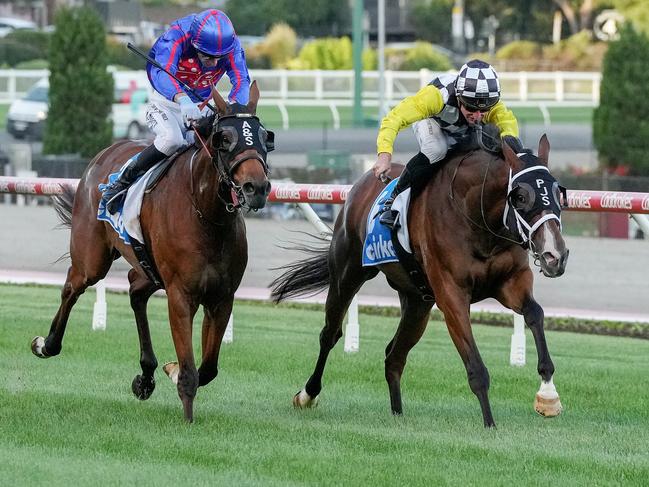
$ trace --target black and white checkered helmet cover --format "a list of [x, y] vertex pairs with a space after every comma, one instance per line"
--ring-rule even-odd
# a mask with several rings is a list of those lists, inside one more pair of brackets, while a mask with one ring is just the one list
[[462, 66], [458, 75], [455, 85], [456, 93], [464, 98], [475, 99], [494, 99], [493, 104], [500, 98], [500, 86], [497, 74], [493, 68], [488, 63], [478, 60], [471, 60]]

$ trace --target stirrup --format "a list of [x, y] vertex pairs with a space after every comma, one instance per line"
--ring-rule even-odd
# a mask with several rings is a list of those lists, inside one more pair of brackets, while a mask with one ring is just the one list
[[106, 211], [111, 214], [116, 213], [120, 204], [125, 198], [126, 194], [128, 190], [128, 186], [127, 186], [113, 193], [111, 192], [118, 188], [107, 188], [102, 196], [103, 201], [104, 199]]
[[388, 228], [393, 228], [395, 223], [396, 218], [398, 214], [395, 210], [389, 209], [385, 209], [382, 213], [379, 218], [379, 222], [384, 225], [390, 227]]

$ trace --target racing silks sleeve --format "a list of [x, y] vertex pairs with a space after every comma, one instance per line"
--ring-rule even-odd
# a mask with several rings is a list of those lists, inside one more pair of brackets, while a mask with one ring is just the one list
[[510, 135], [519, 138], [519, 129], [517, 120], [512, 111], [508, 109], [502, 101], [499, 101], [489, 112], [485, 114], [483, 121], [486, 123], [491, 123], [496, 125], [500, 130], [500, 134], [501, 138]]
[[444, 108], [444, 103], [441, 92], [434, 85], [427, 85], [418, 91], [415, 95], [405, 98], [390, 111], [383, 119], [377, 137], [377, 153], [386, 152], [391, 154], [393, 151], [393, 145], [399, 131], [415, 122], [438, 114]]
[[[178, 68], [178, 64], [186, 44], [189, 40], [190, 35], [188, 32], [184, 32], [178, 24], [173, 24], [171, 28], [158, 39], [150, 51], [150, 56], [171, 73], [175, 75]], [[148, 63], [147, 68], [150, 81], [154, 89], [160, 93], [168, 99], [173, 101], [175, 95], [184, 91], [179, 83], [163, 71], [149, 64]]]
[[244, 51], [237, 38], [235, 49], [227, 55], [228, 64], [227, 68], [227, 73], [232, 85], [232, 87], [228, 98], [230, 102], [237, 102], [244, 105], [248, 104], [249, 98], [250, 79], [246, 63]]

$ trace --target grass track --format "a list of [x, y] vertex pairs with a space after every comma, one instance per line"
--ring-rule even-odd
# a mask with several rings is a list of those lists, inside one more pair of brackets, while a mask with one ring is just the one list
[[[328, 107], [299, 107], [291, 106], [287, 108], [290, 128], [303, 128], [320, 129], [324, 127], [331, 129], [333, 125], [332, 113]], [[580, 123], [591, 124], [593, 108], [554, 107], [549, 109], [551, 123]], [[260, 106], [258, 110], [259, 115], [269, 129], [277, 130], [282, 128], [282, 116], [280, 110], [275, 106]], [[513, 111], [521, 124], [530, 123], [544, 123], [543, 116], [539, 109], [531, 107], [515, 107]], [[352, 126], [353, 112], [352, 107], [339, 107], [339, 112], [341, 127], [348, 128]], [[364, 114], [367, 126], [373, 128], [377, 127], [377, 108], [364, 108]], [[0, 104], [0, 130], [4, 130], [6, 126], [6, 114], [10, 105]]]
[[[530, 364], [521, 369], [508, 366], [509, 329], [475, 326], [474, 331], [492, 378], [491, 399], [498, 430], [483, 430], [477, 399], [469, 391], [463, 367], [442, 324], [432, 322], [419, 345], [412, 351], [402, 383], [405, 417], [391, 418], [382, 367], [383, 349], [395, 330], [395, 319], [361, 316], [361, 352], [343, 355], [341, 343], [332, 352], [318, 409], [295, 412], [289, 401], [308, 376], [316, 357], [318, 336], [323, 317], [321, 312], [240, 304], [235, 307], [235, 343], [223, 347], [218, 379], [197, 393], [194, 425], [185, 425], [175, 389], [159, 369], [157, 390], [149, 401], [139, 402], [130, 393], [130, 381], [139, 370], [136, 331], [126, 296], [109, 294], [108, 330], [94, 333], [90, 328], [93, 293], [83, 296], [73, 311], [62, 354], [48, 360], [38, 360], [28, 349], [33, 335], [46, 334], [58, 304], [59, 289], [0, 285], [0, 478], [4, 485], [91, 485], [189, 485], [563, 485], [645, 485], [649, 474], [649, 420], [646, 379], [649, 362], [649, 341], [548, 332], [548, 340], [557, 370], [555, 379], [566, 413], [550, 421], [539, 417], [532, 410], [533, 396], [539, 385], [532, 343], [528, 338]], [[166, 320], [166, 300], [153, 297], [149, 305], [154, 345], [160, 364], [175, 357]]]

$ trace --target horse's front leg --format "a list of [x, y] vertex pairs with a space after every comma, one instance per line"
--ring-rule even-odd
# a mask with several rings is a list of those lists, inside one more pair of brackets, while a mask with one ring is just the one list
[[478, 348], [472, 333], [470, 318], [470, 293], [456, 285], [452, 276], [447, 274], [441, 276], [439, 280], [433, 284], [439, 309], [443, 312], [449, 333], [465, 365], [468, 381], [471, 389], [478, 399], [481, 407], [485, 427], [495, 427], [494, 421], [488, 396], [490, 381], [489, 373], [481, 358]]
[[184, 288], [182, 284], [177, 286], [175, 285], [167, 286], [168, 306], [171, 330], [178, 361], [166, 364], [163, 369], [171, 379], [177, 385], [178, 393], [183, 405], [185, 419], [189, 422], [193, 422], [193, 402], [199, 383], [199, 376], [195, 363], [192, 345], [192, 326], [193, 318], [198, 308], [198, 304]]
[[533, 277], [529, 267], [506, 282], [497, 298], [505, 306], [524, 316], [524, 320], [532, 332], [534, 339], [538, 357], [537, 369], [541, 379], [541, 386], [535, 397], [534, 408], [540, 414], [547, 417], [553, 417], [559, 415], [562, 410], [562, 405], [553, 382], [554, 366], [549, 353], [544, 331], [544, 313], [542, 308], [533, 298], [532, 289]]
[[131, 269], [128, 274], [130, 285], [129, 294], [131, 306], [134, 312], [140, 345], [140, 363], [142, 374], [135, 377], [132, 383], [132, 390], [137, 399], [144, 400], [149, 399], [155, 388], [154, 372], [158, 365], [157, 359], [153, 350], [147, 314], [147, 304], [150, 297], [157, 288], [155, 284], [146, 277], [139, 273], [135, 269]]
[[205, 386], [214, 379], [218, 373], [218, 360], [223, 337], [231, 314], [233, 306], [234, 294], [232, 293], [227, 299], [216, 304], [204, 305], [204, 318], [202, 328], [202, 362], [198, 370], [199, 376], [199, 386]]

